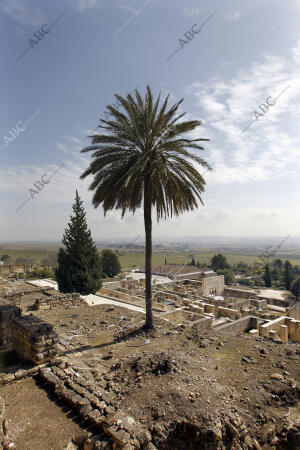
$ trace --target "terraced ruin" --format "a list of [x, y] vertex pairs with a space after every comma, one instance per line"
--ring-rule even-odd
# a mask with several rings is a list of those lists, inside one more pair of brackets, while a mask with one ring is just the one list
[[[165, 280], [157, 279], [153, 286], [156, 331], [146, 332], [141, 328], [144, 320], [144, 281], [131, 279], [132, 274], [128, 274], [129, 279], [106, 283], [96, 296], [82, 297], [76, 294], [62, 295], [53, 289], [54, 284], [39, 287], [22, 282], [15, 282], [13, 291], [2, 296], [0, 309], [1, 319], [1, 401], [2, 440], [4, 448], [81, 449], [199, 449], [295, 449], [299, 448], [300, 350], [297, 332], [299, 323], [298, 306], [293, 300], [263, 297], [261, 293], [223, 287], [223, 292], [204, 295], [202, 279]], [[210, 284], [210, 289], [217, 289], [221, 280], [216, 280], [215, 287]], [[215, 276], [210, 274], [211, 284]], [[11, 287], [5, 281], [6, 290]]]

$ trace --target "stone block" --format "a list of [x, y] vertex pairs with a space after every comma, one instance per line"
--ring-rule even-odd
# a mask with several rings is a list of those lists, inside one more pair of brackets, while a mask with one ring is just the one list
[[3, 384], [7, 384], [15, 381], [15, 379], [14, 374], [5, 374], [7, 375], [3, 375], [2, 378], [3, 380]]
[[277, 331], [271, 330], [269, 332], [269, 337], [272, 339], [276, 340], [278, 338], [278, 334]]
[[123, 447], [127, 444], [130, 443], [130, 434], [123, 430], [116, 430], [116, 427], [110, 427], [105, 430], [105, 431], [113, 440], [116, 443], [120, 446]]
[[28, 377], [28, 371], [20, 369], [16, 371], [14, 375], [15, 375], [16, 380], [19, 380], [26, 377], [27, 375]]
[[281, 325], [280, 327], [279, 334], [280, 338], [283, 343], [287, 343], [288, 341], [288, 326], [286, 325]]
[[250, 331], [249, 329], [249, 334], [253, 336], [258, 336], [259, 334], [259, 330], [257, 329], [251, 329]]

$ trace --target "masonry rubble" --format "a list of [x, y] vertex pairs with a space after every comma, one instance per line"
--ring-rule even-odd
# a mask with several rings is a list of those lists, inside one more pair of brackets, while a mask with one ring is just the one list
[[125, 450], [144, 448], [151, 442], [152, 438], [148, 429], [142, 425], [135, 419], [124, 411], [119, 410], [115, 401], [107, 391], [99, 386], [95, 386], [90, 378], [68, 366], [64, 362], [60, 362], [58, 366], [54, 366], [40, 369], [39, 374], [43, 381], [48, 384], [59, 398], [65, 402], [72, 408], [78, 410], [82, 417], [107, 434], [113, 440], [116, 449], [121, 448]]
[[3, 347], [9, 346], [16, 352], [23, 361], [30, 361], [35, 364], [41, 364], [51, 360], [57, 355], [58, 336], [54, 331], [52, 325], [46, 323], [32, 314], [22, 316], [20, 308], [13, 305], [2, 305], [0, 308], [0, 340]]
[[88, 306], [81, 296], [77, 293], [66, 294], [62, 294], [56, 291], [50, 290], [44, 292], [45, 296], [41, 298], [36, 299], [34, 305], [34, 309], [38, 310], [41, 309], [51, 309], [56, 307], [79, 306]]

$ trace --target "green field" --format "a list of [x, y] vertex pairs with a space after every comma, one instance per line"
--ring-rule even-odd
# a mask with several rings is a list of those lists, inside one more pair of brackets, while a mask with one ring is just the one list
[[21, 250], [13, 249], [14, 250], [8, 249], [4, 249], [0, 251], [0, 256], [4, 255], [8, 255], [11, 259], [13, 263], [14, 262], [19, 258], [25, 258], [29, 260], [30, 262], [35, 263], [41, 263], [44, 259], [48, 257], [54, 253], [56, 253], [56, 251], [44, 249], [29, 250], [19, 249]]
[[[194, 252], [187, 252], [185, 253], [153, 253], [152, 261], [153, 265], [163, 265], [166, 257], [168, 264], [187, 264], [193, 257], [197, 264], [198, 260], [202, 263], [210, 264], [212, 258], [217, 252], [202, 253]], [[131, 254], [129, 253], [119, 257], [122, 268], [129, 268], [135, 265], [138, 267], [144, 267], [144, 254], [140, 253], [133, 253]], [[223, 252], [226, 257], [229, 264], [231, 265], [236, 264], [242, 261], [250, 265], [254, 264], [255, 262], [262, 263], [259, 257], [250, 255], [236, 254], [227, 253]], [[293, 265], [300, 265], [300, 259], [289, 259]]]
[[[189, 251], [190, 252], [153, 252], [153, 265], [163, 265], [166, 257], [168, 264], [187, 264], [193, 257], [196, 262], [210, 264], [212, 256], [218, 252], [215, 251], [202, 253]], [[22, 257], [27, 259], [34, 263], [40, 263], [55, 252], [54, 248], [52, 246], [51, 250], [46, 248], [40, 249], [7, 249], [5, 248], [0, 251], [0, 256], [4, 254], [9, 255], [13, 262]], [[144, 267], [144, 253], [127, 253], [119, 257], [122, 268], [123, 269], [135, 267]], [[227, 259], [230, 265], [236, 264], [241, 261], [242, 261], [251, 265], [256, 262], [263, 263], [258, 256], [251, 255], [237, 254], [223, 252]], [[294, 265], [300, 265], [300, 259], [295, 259], [289, 258], [290, 262]], [[287, 258], [281, 257], [284, 261]]]

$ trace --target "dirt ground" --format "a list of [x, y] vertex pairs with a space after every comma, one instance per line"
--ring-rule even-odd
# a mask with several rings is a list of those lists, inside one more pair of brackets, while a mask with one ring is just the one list
[[89, 308], [74, 308], [69, 311], [60, 310], [40, 311], [36, 313], [46, 321], [52, 323], [60, 336], [64, 358], [80, 371], [89, 370], [100, 383], [114, 394], [121, 408], [127, 411], [151, 430], [159, 424], [165, 429], [169, 429], [172, 423], [185, 420], [206, 425], [217, 418], [238, 417], [249, 431], [250, 435], [263, 445], [279, 439], [273, 437], [290, 421], [295, 421], [300, 414], [300, 345], [295, 343], [283, 344], [242, 333], [236, 336], [226, 336], [214, 332], [198, 333], [190, 328], [176, 327], [160, 319], [156, 319], [156, 332], [149, 335], [137, 331], [145, 319], [142, 314], [119, 307], [103, 305]]
[[[284, 344], [242, 333], [235, 336], [226, 336], [213, 331], [200, 333], [190, 328], [178, 327], [160, 319], [156, 319], [156, 331], [149, 334], [141, 330], [145, 315], [122, 307], [99, 305], [91, 307], [56, 308], [49, 310], [33, 311], [35, 315], [53, 325], [60, 338], [60, 348], [62, 359], [79, 373], [89, 374], [99, 386], [107, 389], [115, 399], [120, 409], [131, 415], [149, 429], [155, 439], [156, 448], [184, 449], [197, 447], [185, 437], [174, 443], [174, 431], [179, 423], [192, 423], [205, 429], [213, 429], [217, 434], [218, 423], [230, 420], [245, 436], [245, 446], [225, 448], [261, 448], [246, 444], [247, 436], [266, 450], [298, 448], [281, 445], [288, 427], [300, 422], [300, 345], [295, 343]], [[31, 378], [2, 388], [0, 394], [5, 399], [9, 429], [17, 449], [63, 450], [72, 436], [80, 437], [84, 431], [64, 412], [63, 407], [58, 405]], [[228, 424], [230, 434], [234, 432]]]
[[5, 403], [5, 418], [8, 422], [8, 438], [15, 446], [16, 450], [51, 450], [64, 449], [67, 445], [71, 438], [78, 439], [86, 433], [76, 422], [80, 422], [71, 411], [62, 409], [62, 405], [58, 405], [50, 398], [45, 390], [38, 387], [35, 381], [31, 378], [26, 379], [0, 388], [0, 395], [3, 399]]

